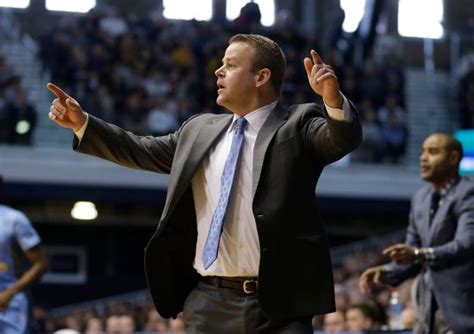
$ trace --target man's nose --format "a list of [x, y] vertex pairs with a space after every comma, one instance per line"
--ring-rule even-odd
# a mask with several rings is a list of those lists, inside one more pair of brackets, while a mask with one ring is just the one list
[[222, 77], [223, 75], [222, 66], [220, 67], [215, 71], [215, 75], [218, 77]]

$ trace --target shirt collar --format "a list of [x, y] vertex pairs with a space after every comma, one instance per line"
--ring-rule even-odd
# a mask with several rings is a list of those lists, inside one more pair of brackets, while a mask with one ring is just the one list
[[442, 198], [443, 197], [452, 189], [455, 184], [459, 181], [460, 177], [457, 175], [445, 184], [439, 191], [439, 192]]
[[[247, 128], [249, 128], [258, 133], [271, 111], [275, 108], [278, 103], [278, 99], [268, 104], [261, 107], [249, 113], [244, 116], [248, 122]], [[242, 116], [234, 114], [234, 116], [231, 128], [235, 128], [235, 121]]]

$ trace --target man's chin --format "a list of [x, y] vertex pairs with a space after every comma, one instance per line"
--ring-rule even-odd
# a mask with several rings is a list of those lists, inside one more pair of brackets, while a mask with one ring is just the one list
[[220, 96], [219, 95], [216, 99], [216, 104], [221, 107], [225, 108], [226, 106], [225, 100]]
[[431, 174], [427, 173], [420, 173], [420, 178], [425, 181], [428, 182], [432, 181], [431, 180]]

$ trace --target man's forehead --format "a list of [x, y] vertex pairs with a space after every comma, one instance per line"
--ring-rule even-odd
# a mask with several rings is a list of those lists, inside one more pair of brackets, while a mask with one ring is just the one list
[[237, 60], [237, 57], [233, 55], [225, 54], [223, 58], [222, 57], [222, 61], [227, 60], [225, 61]]
[[445, 136], [441, 135], [431, 135], [424, 141], [423, 146], [424, 147], [437, 148], [441, 148], [446, 147], [447, 140]]
[[252, 46], [247, 43], [241, 42], [233, 42], [226, 49], [224, 58], [227, 58], [233, 56], [235, 57], [239, 54], [245, 54], [249, 52], [253, 49]]

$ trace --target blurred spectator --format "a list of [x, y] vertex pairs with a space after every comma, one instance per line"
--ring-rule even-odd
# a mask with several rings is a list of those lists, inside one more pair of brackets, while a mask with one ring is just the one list
[[84, 331], [84, 334], [100, 334], [104, 332], [104, 328], [102, 320], [98, 317], [91, 317], [87, 319]]
[[126, 21], [119, 12], [118, 9], [110, 7], [107, 11], [108, 12], [105, 16], [100, 19], [99, 24], [101, 30], [113, 37], [118, 37], [124, 34], [128, 31], [128, 26]]
[[401, 106], [404, 107], [405, 105], [404, 100], [405, 102], [405, 78], [404, 67], [399, 56], [394, 52], [389, 52], [385, 57], [383, 65], [381, 68], [381, 78], [384, 85], [385, 92], [384, 93], [385, 96], [394, 96]]
[[164, 135], [169, 133], [177, 129], [179, 125], [177, 118], [178, 114], [176, 110], [177, 108], [175, 102], [169, 99], [161, 99], [163, 100], [153, 99], [152, 102], [152, 108], [149, 112], [146, 120], [148, 129], [151, 134], [155, 136]]
[[382, 161], [387, 161], [391, 163], [398, 163], [404, 155], [407, 141], [406, 113], [400, 106], [396, 97], [392, 95], [386, 97], [385, 104], [379, 109], [378, 114], [379, 121], [381, 125], [381, 134], [380, 147], [377, 156], [377, 160]]
[[357, 80], [358, 87], [361, 96], [369, 99], [376, 108], [380, 106], [384, 102], [385, 94], [385, 83], [382, 78], [379, 67], [373, 58], [366, 61], [366, 62], [361, 74], [363, 80]]
[[11, 144], [28, 145], [32, 145], [32, 137], [37, 121], [37, 114], [34, 108], [27, 100], [26, 92], [21, 87], [17, 92], [15, 99], [13, 102], [7, 104], [4, 109], [6, 114], [7, 134], [7, 143]]
[[7, 40], [17, 40], [20, 35], [20, 27], [15, 19], [13, 9], [5, 7], [0, 7], [0, 42], [2, 39]]
[[364, 304], [355, 304], [348, 307], [345, 314], [347, 330], [352, 331], [365, 331], [370, 330], [381, 329], [376, 327], [376, 320], [374, 317], [372, 309], [368, 305]]
[[343, 332], [346, 330], [345, 323], [345, 312], [342, 310], [338, 310], [335, 312], [326, 314], [324, 317], [324, 326], [323, 328], [326, 333], [338, 333]]
[[345, 284], [342, 284], [338, 283], [340, 284], [335, 284], [335, 298], [336, 308], [344, 308], [348, 306], [350, 302], [349, 298]]
[[405, 308], [402, 313], [402, 317], [403, 327], [406, 329], [413, 329], [416, 321], [416, 316], [415, 311], [412, 306], [409, 306]]
[[33, 305], [32, 310], [32, 318], [29, 325], [31, 332], [31, 334], [43, 334], [48, 332], [46, 324], [47, 311], [44, 307], [37, 305]]
[[[374, 322], [373, 327], [375, 329], [380, 329], [386, 327], [388, 320], [388, 316], [386, 311], [386, 307], [376, 299], [370, 299], [365, 301], [365, 303], [371, 310], [372, 318]], [[357, 289], [358, 290], [356, 286], [355, 289]]]
[[182, 313], [175, 319], [170, 319], [169, 322], [169, 331], [172, 333], [185, 333], [185, 325], [183, 320]]
[[146, 332], [164, 332], [168, 331], [167, 320], [163, 319], [154, 308], [148, 311], [148, 317], [143, 329]]
[[136, 326], [135, 320], [131, 314], [126, 314], [118, 316], [117, 325], [120, 330], [120, 334], [132, 334], [135, 332]]
[[362, 121], [363, 135], [363, 140], [360, 146], [352, 153], [351, 158], [353, 161], [364, 162], [376, 162], [378, 157], [376, 153], [380, 151], [382, 130], [377, 118], [376, 112], [370, 99], [364, 99], [360, 106], [359, 112]]
[[81, 327], [79, 319], [73, 315], [70, 315], [66, 317], [64, 321], [65, 325], [65, 328], [79, 332], [81, 329]]
[[28, 102], [26, 94], [21, 84], [21, 78], [13, 73], [4, 56], [0, 53], [0, 143], [27, 145], [32, 144], [32, 137], [36, 124], [36, 111], [32, 105]]
[[258, 4], [253, 2], [248, 2], [241, 8], [240, 15], [234, 20], [233, 24], [233, 28], [236, 33], [258, 33], [262, 31], [260, 31], [261, 25], [260, 27], [261, 21], [261, 14], [260, 9]]
[[120, 329], [121, 331], [119, 316], [117, 315], [111, 315], [107, 317], [106, 322], [106, 333], [109, 334], [120, 334]]

